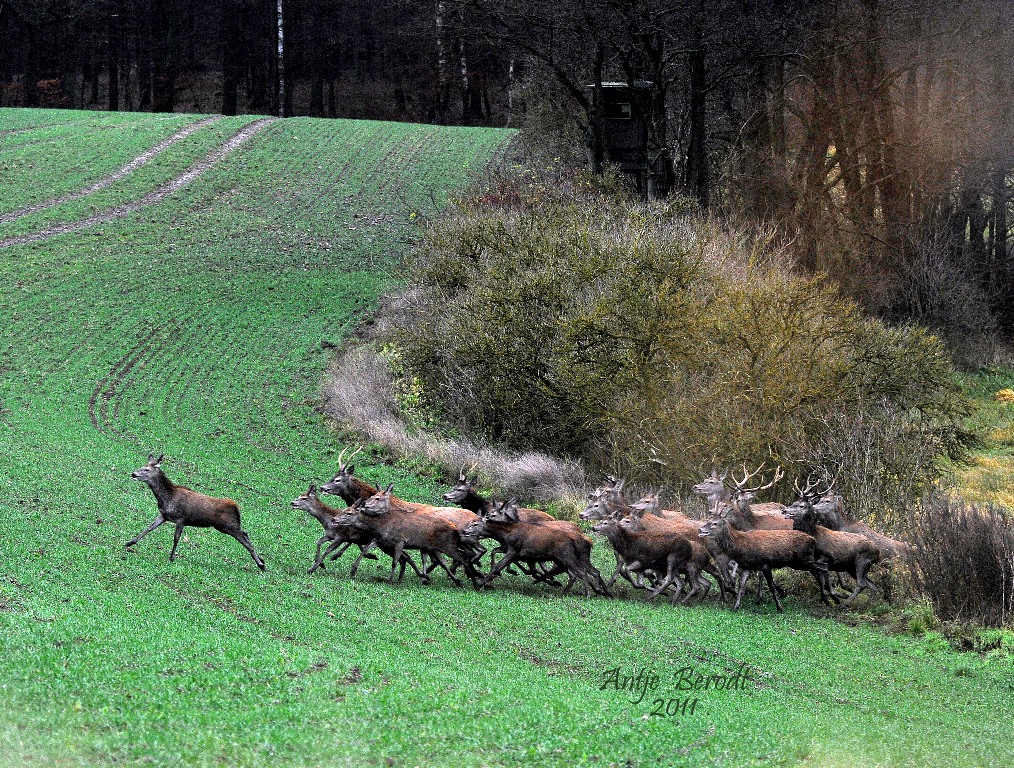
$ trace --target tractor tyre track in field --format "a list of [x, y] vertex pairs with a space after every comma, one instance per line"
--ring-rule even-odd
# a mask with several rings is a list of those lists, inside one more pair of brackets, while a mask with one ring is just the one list
[[41, 210], [72, 201], [104, 189], [129, 174], [145, 165], [168, 148], [200, 129], [222, 119], [223, 116], [211, 116], [188, 125], [132, 160], [117, 171], [82, 189], [23, 208], [19, 210], [0, 215], [0, 224], [5, 224]]
[[247, 125], [235, 134], [227, 141], [179, 176], [161, 185], [151, 192], [134, 201], [114, 207], [106, 211], [78, 221], [53, 226], [33, 233], [0, 240], [0, 248], [37, 242], [55, 236], [78, 231], [88, 227], [120, 219], [143, 208], [160, 202], [197, 178], [215, 164], [270, 124], [276, 121], [276, 118], [263, 118]]
[[119, 395], [120, 386], [136, 365], [144, 359], [150, 357], [157, 352], [164, 344], [154, 344], [153, 340], [160, 331], [154, 330], [147, 334], [138, 345], [128, 350], [113, 366], [107, 375], [96, 384], [88, 401], [88, 411], [90, 420], [95, 429], [101, 433], [110, 432], [118, 437], [129, 437], [114, 426], [109, 414], [109, 402]]

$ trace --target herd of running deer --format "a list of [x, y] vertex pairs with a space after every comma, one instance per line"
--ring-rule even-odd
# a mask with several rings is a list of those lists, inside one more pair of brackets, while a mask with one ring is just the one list
[[[740, 606], [750, 572], [762, 573], [779, 612], [784, 591], [772, 580], [772, 569], [787, 568], [811, 572], [825, 604], [848, 605], [864, 589], [877, 592], [868, 570], [904, 556], [909, 547], [843, 515], [840, 497], [808, 480], [804, 488], [795, 483], [798, 499], [790, 505], [756, 502], [758, 492], [771, 488], [785, 476], [779, 468], [766, 484], [762, 477], [751, 487], [764, 465], [750, 473], [744, 465], [742, 479], [715, 471], [692, 489], [707, 498], [709, 514], [706, 520], [694, 519], [676, 511], [662, 509], [656, 493], [631, 503], [625, 498], [622, 480], [612, 479], [591, 493], [581, 519], [594, 522], [592, 530], [610, 540], [617, 567], [607, 582], [591, 562], [592, 541], [573, 523], [556, 519], [541, 510], [519, 507], [517, 500], [495, 501], [480, 496], [470, 470], [459, 472], [458, 483], [442, 498], [458, 507], [442, 507], [405, 501], [393, 495], [392, 484], [381, 491], [355, 476], [355, 466], [341, 452], [338, 473], [318, 490], [341, 497], [348, 506], [337, 509], [322, 502], [314, 485], [290, 504], [316, 518], [323, 528], [310, 574], [356, 545], [360, 552], [349, 573], [354, 577], [363, 558], [376, 559], [375, 548], [392, 558], [389, 581], [403, 577], [407, 565], [427, 584], [432, 570], [440, 566], [455, 585], [462, 586], [456, 574], [460, 569], [478, 590], [508, 569], [516, 569], [536, 581], [560, 587], [557, 576], [568, 576], [565, 592], [580, 580], [586, 593], [607, 596], [620, 576], [636, 588], [649, 590], [650, 600], [669, 590], [673, 603], [705, 598], [711, 586], [705, 572], [717, 582], [723, 603], [727, 593], [735, 594], [734, 610]], [[158, 502], [158, 514], [151, 524], [125, 545], [129, 548], [166, 521], [176, 525], [169, 561], [173, 561], [185, 526], [214, 528], [239, 540], [262, 571], [266, 566], [241, 527], [239, 508], [234, 500], [211, 497], [173, 483], [160, 468], [164, 456], [150, 456], [147, 464], [131, 475], [149, 486]], [[839, 587], [847, 590], [844, 573], [853, 579], [851, 594], [837, 594], [830, 574], [836, 573]], [[496, 541], [486, 574], [479, 569], [488, 551], [482, 541]]]

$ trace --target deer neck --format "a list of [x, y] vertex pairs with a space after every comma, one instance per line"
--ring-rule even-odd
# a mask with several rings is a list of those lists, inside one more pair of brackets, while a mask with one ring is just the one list
[[151, 490], [156, 498], [160, 510], [171, 500], [177, 489], [176, 485], [160, 470], [148, 483]]
[[477, 514], [481, 512], [488, 511], [490, 504], [489, 500], [476, 493], [474, 489], [469, 488], [466, 496], [459, 504], [461, 507]]
[[308, 510], [309, 514], [319, 521], [326, 528], [330, 520], [334, 519], [338, 515], [338, 510], [330, 507], [325, 504], [318, 499], [311, 505], [312, 509]]

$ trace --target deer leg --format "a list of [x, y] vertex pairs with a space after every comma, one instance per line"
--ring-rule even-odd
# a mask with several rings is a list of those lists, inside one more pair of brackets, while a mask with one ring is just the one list
[[185, 523], [181, 520], [176, 523], [173, 544], [169, 558], [169, 562], [173, 562], [175, 558], [177, 547], [185, 526]]
[[510, 549], [506, 553], [494, 566], [483, 580], [482, 585], [484, 588], [494, 579], [508, 566], [514, 561], [516, 554], [514, 550]]
[[607, 583], [609, 587], [613, 586], [618, 576], [622, 576], [633, 584], [633, 582], [625, 571], [626, 571], [624, 560], [620, 554], [614, 550], [614, 555], [616, 563], [616, 568]]
[[872, 588], [872, 591], [876, 592], [878, 588], [866, 577], [866, 572], [872, 563], [865, 559], [861, 559], [857, 562], [854, 577], [857, 585], [854, 590], [849, 596], [841, 605], [842, 608], [849, 606], [852, 602], [864, 588]]
[[323, 553], [322, 555], [318, 555], [312, 567], [307, 572], [308, 574], [312, 574], [319, 568], [324, 568], [324, 561], [330, 553], [341, 546], [342, 542], [334, 541], [329, 546]]
[[[420, 579], [423, 584], [427, 584], [430, 580], [427, 572], [419, 567], [407, 551], [402, 553], [400, 563], [403, 575], [406, 564], [410, 566]], [[403, 576], [399, 576], [400, 581]]]
[[[354, 578], [362, 561], [371, 551], [377, 544], [375, 540], [374, 540], [364, 547], [360, 544], [360, 554], [354, 562], [350, 570], [349, 577]], [[334, 544], [331, 548], [336, 548]]]
[[741, 601], [746, 589], [747, 580], [751, 571], [741, 568], [739, 578], [739, 582], [736, 599], [733, 606], [733, 610], [737, 610], [740, 606]]
[[696, 594], [698, 587], [698, 582], [700, 578], [700, 572], [694, 567], [688, 567], [683, 571], [686, 578], [686, 582], [688, 586], [688, 590], [681, 602], [681, 605], [687, 605], [694, 594]]
[[[320, 559], [320, 554], [324, 543], [329, 540], [327, 535], [326, 535], [318, 539], [316, 546], [316, 550], [314, 558], [314, 564]], [[323, 568], [323, 564], [320, 566]]]
[[589, 567], [591, 575], [594, 581], [593, 587], [597, 593], [603, 596], [612, 598], [612, 595], [605, 583], [605, 582], [599, 570], [589, 563]]
[[233, 536], [240, 543], [248, 550], [261, 572], [265, 570], [265, 564], [261, 557], [255, 551], [247, 533], [243, 529], [236, 532], [228, 531], [229, 535]]
[[388, 580], [389, 585], [395, 583], [395, 573], [398, 566], [402, 561], [402, 556], [404, 548], [403, 542], [399, 541], [396, 545], [392, 557], [392, 561], [390, 573]]
[[769, 589], [775, 602], [778, 612], [782, 613], [784, 611], [779, 598], [775, 583], [774, 582], [770, 567], [764, 564], [762, 571], [769, 587]]
[[[440, 553], [435, 550], [431, 550], [429, 554], [433, 561], [444, 570], [455, 585], [459, 587], [463, 586], [461, 582], [453, 573], [440, 556]], [[445, 552], [451, 559], [453, 564], [458, 564], [462, 562], [455, 552]]]
[[347, 550], [351, 546], [351, 542], [343, 542], [340, 546], [336, 548], [332, 555], [330, 557], [331, 560], [334, 561], [340, 558]]
[[132, 547], [148, 534], [167, 521], [166, 520], [160, 511], [155, 519], [140, 533], [129, 541], [125, 543], [124, 547]]

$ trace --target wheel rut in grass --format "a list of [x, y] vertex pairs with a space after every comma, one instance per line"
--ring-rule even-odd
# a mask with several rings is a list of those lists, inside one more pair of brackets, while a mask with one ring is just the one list
[[80, 220], [54, 226], [32, 233], [0, 240], [0, 248], [37, 242], [54, 236], [75, 232], [96, 225], [120, 219], [143, 208], [160, 202], [197, 178], [211, 167], [276, 120], [276, 118], [265, 118], [249, 124], [235, 134], [231, 138], [180, 175], [138, 199], [112, 208], [108, 210]]
[[190, 124], [132, 160], [115, 172], [82, 189], [11, 212], [0, 215], [0, 224], [5, 224], [42, 210], [87, 196], [106, 188], [115, 182], [142, 167], [166, 149], [202, 128], [222, 119], [222, 116], [212, 116]]

